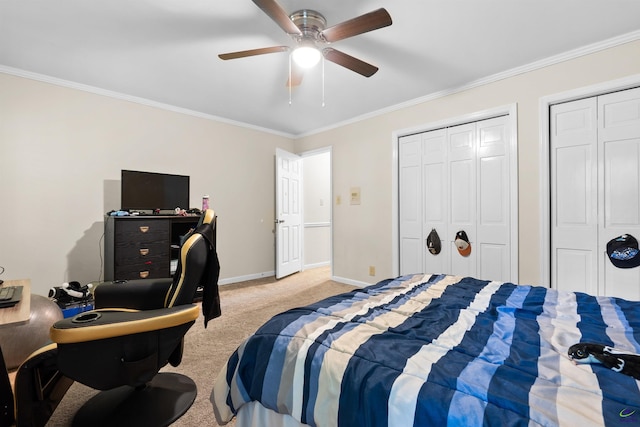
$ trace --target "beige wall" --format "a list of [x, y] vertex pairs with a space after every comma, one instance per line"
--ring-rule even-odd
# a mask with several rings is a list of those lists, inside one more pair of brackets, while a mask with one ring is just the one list
[[222, 267], [221, 278], [235, 278], [271, 272], [274, 268], [274, 240], [272, 231], [274, 215], [274, 155], [276, 147], [293, 150], [293, 143], [289, 138], [50, 84], [0, 73], [0, 266], [7, 268], [1, 279], [31, 278], [34, 292], [46, 295], [50, 287], [71, 280], [86, 282], [97, 280], [101, 274], [101, 254], [104, 213], [119, 208], [121, 168], [191, 175], [191, 207], [200, 207], [202, 194], [211, 195], [211, 205], [219, 214], [218, 248]]
[[[93, 281], [101, 277], [103, 213], [119, 207], [119, 169], [136, 169], [191, 175], [191, 206], [199, 207], [201, 195], [207, 193], [220, 216], [218, 237], [223, 281], [273, 272], [274, 261], [273, 221], [274, 217], [274, 148], [300, 152], [332, 146], [333, 189], [333, 275], [346, 281], [370, 283], [393, 275], [392, 172], [393, 132], [517, 102], [518, 114], [519, 162], [520, 283], [538, 283], [540, 266], [539, 157], [539, 98], [640, 73], [640, 40], [589, 55], [305, 137], [293, 141], [285, 137], [32, 80], [0, 73], [0, 265], [6, 268], [3, 279], [31, 277], [36, 293], [46, 294], [48, 288], [68, 280]], [[361, 187], [361, 205], [349, 205], [350, 187]], [[369, 276], [369, 266], [376, 266], [376, 276]]]
[[[300, 138], [296, 142], [296, 148], [299, 152], [329, 145], [333, 146], [334, 260], [334, 276], [369, 283], [393, 275], [392, 206], [392, 132], [516, 103], [518, 112], [519, 216], [519, 282], [537, 284], [540, 278], [540, 211], [539, 175], [540, 125], [538, 108], [541, 97], [629, 76], [640, 73], [640, 40], [619, 46], [440, 98], [319, 133]], [[348, 204], [349, 189], [354, 186], [362, 187], [362, 205], [352, 206]], [[368, 276], [369, 268], [376, 265], [376, 277]], [[341, 197], [342, 203], [336, 204], [336, 197]]]

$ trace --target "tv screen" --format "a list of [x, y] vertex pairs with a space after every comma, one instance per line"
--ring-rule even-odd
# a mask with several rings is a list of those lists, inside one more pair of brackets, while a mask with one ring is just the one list
[[121, 170], [121, 209], [126, 210], [173, 210], [177, 207], [184, 209], [189, 209], [189, 176], [127, 170]]

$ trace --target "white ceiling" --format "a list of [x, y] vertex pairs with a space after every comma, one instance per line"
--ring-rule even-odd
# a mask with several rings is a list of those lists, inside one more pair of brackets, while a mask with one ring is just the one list
[[324, 14], [328, 27], [384, 6], [393, 18], [392, 26], [333, 43], [335, 48], [381, 68], [369, 79], [330, 62], [326, 62], [323, 106], [321, 66], [307, 73], [301, 86], [293, 91], [291, 106], [287, 87], [288, 53], [278, 53], [226, 61], [217, 58], [219, 53], [294, 43], [290, 38], [250, 0], [0, 0], [0, 71], [63, 81], [237, 122], [292, 136], [309, 133], [450, 89], [458, 88], [496, 74], [611, 39], [640, 38], [640, 0], [278, 0], [287, 12], [311, 8]]

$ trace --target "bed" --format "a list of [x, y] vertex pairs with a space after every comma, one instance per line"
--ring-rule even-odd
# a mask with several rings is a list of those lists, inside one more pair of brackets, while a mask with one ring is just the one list
[[222, 425], [237, 416], [236, 426], [439, 426], [450, 425], [473, 426], [487, 425], [506, 426], [537, 425], [549, 426], [640, 425], [640, 381], [600, 364], [575, 364], [566, 353], [571, 346], [580, 342], [599, 343], [624, 352], [638, 353], [640, 349], [640, 303], [609, 297], [596, 297], [581, 293], [560, 292], [546, 288], [447, 275], [409, 275], [387, 280], [274, 316], [239, 347], [216, 378], [211, 398], [217, 420]]

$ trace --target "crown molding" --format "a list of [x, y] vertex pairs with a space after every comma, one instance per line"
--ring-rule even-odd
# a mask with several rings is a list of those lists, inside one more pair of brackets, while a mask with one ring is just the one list
[[225, 118], [175, 106], [158, 102], [144, 98], [129, 95], [63, 79], [58, 78], [11, 67], [0, 65], [0, 73], [2, 73], [55, 85], [121, 100], [186, 115], [227, 124], [293, 139], [295, 135], [279, 131]]
[[455, 94], [461, 92], [540, 69], [621, 45], [640, 40], [640, 29], [626, 34], [625, 34], [556, 55], [518, 67], [514, 68], [479, 79], [458, 87], [443, 90], [378, 110], [305, 133], [295, 136], [298, 138], [309, 136], [338, 128], [344, 126], [417, 105]]
[[556, 55], [479, 79], [458, 87], [443, 90], [365, 114], [321, 128], [299, 134], [292, 134], [250, 124], [179, 107], [100, 88], [6, 66], [0, 65], [0, 72], [3, 73], [109, 97], [169, 111], [271, 134], [291, 139], [296, 139], [317, 134], [393, 112], [461, 92], [560, 63], [631, 42], [640, 40], [640, 30], [638, 30]]

